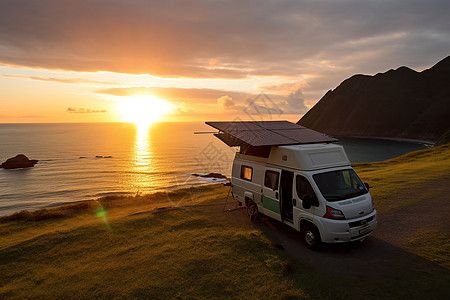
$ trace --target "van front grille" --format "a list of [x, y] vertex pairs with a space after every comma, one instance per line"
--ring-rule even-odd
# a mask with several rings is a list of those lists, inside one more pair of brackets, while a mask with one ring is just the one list
[[374, 218], [372, 215], [370, 218], [369, 216], [369, 218], [358, 221], [352, 222], [349, 223], [350, 228], [355, 227], [357, 227], [365, 225], [371, 222]]

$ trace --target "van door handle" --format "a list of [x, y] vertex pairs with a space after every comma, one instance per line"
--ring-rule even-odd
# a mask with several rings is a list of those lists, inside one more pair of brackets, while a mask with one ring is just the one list
[[291, 200], [293, 201], [293, 206], [296, 206], [296, 199]]
[[277, 192], [279, 191], [275, 192], [275, 198], [278, 199], [279, 197], [279, 193]]

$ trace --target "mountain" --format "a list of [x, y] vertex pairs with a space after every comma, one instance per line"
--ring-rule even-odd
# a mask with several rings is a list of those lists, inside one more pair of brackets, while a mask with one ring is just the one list
[[313, 108], [308, 111], [297, 123], [301, 125], [334, 136], [386, 137], [437, 141], [450, 127], [450, 55], [431, 68], [421, 72], [417, 72], [407, 67], [402, 67], [372, 76], [364, 75], [355, 75], [345, 80], [334, 90], [328, 91]]

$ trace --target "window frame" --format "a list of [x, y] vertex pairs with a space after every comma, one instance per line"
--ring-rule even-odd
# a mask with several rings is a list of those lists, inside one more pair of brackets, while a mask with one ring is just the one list
[[[249, 181], [251, 182], [253, 178], [253, 167], [252, 167], [245, 165], [241, 165], [241, 167], [240, 178], [244, 180]], [[248, 178], [244, 177], [245, 172], [244, 171], [245, 167], [246, 169], [250, 169], [250, 178]]]
[[319, 202], [317, 194], [314, 188], [309, 179], [305, 176], [301, 174], [295, 174], [295, 187], [296, 197], [297, 195], [298, 199], [303, 200], [303, 199], [299, 194], [299, 178], [303, 179], [306, 183], [307, 184], [306, 188], [308, 191], [308, 185], [311, 190], [312, 194], [311, 196], [312, 196], [311, 202], [312, 206], [316, 206], [317, 207], [320, 205]]
[[[280, 172], [278, 171], [268, 169], [265, 171], [264, 178], [264, 187], [265, 187], [274, 191], [278, 191], [279, 190], [280, 176]], [[276, 187], [275, 189], [271, 186], [266, 185], [267, 172], [268, 174], [269, 172], [277, 175], [275, 187]]]

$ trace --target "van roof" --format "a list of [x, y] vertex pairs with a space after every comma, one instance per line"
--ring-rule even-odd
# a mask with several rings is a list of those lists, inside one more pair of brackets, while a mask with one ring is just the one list
[[316, 170], [320, 169], [345, 166], [349, 166], [350, 162], [342, 146], [334, 144], [310, 144], [306, 145], [299, 145], [277, 146], [272, 146], [268, 158], [264, 158], [248, 155], [236, 154], [241, 158], [270, 164], [275, 166], [279, 166], [302, 170]]

